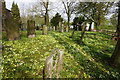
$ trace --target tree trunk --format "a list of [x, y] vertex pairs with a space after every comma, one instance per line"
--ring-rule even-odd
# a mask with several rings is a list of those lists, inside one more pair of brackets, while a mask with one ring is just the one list
[[68, 33], [70, 29], [69, 24], [70, 19], [68, 15]]
[[116, 32], [112, 40], [116, 40], [116, 38], [120, 38], [120, 1], [118, 4], [119, 8], [119, 9], [118, 13], [119, 11], [118, 16], [118, 24]]
[[72, 35], [70, 38], [73, 38], [74, 32], [75, 30], [73, 28]]
[[91, 28], [92, 22], [90, 22], [90, 26], [88, 30], [88, 31], [92, 31]]
[[87, 25], [86, 27], [86, 22], [83, 26], [81, 36], [79, 43], [79, 45], [81, 45], [85, 32]]
[[115, 48], [113, 55], [111, 57], [111, 63], [114, 67], [115, 66], [118, 64], [118, 61], [120, 57], [120, 37]]
[[120, 57], [120, 1], [118, 4], [119, 9], [118, 12], [118, 39], [117, 44], [114, 51], [113, 55], [111, 57], [111, 63], [114, 67], [115, 66], [118, 64], [118, 61]]

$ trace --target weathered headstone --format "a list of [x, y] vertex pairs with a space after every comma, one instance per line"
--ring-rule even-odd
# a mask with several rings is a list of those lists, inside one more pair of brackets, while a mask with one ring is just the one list
[[53, 26], [53, 31], [55, 31], [55, 26]]
[[61, 32], [61, 28], [62, 24], [63, 23], [59, 22], [59, 32]]
[[47, 35], [47, 26], [45, 25], [43, 25], [43, 35]]
[[50, 26], [50, 31], [52, 31], [52, 26]]
[[59, 26], [56, 26], [56, 31], [59, 31]]
[[28, 20], [27, 23], [27, 34], [28, 38], [36, 37], [35, 36], [35, 21], [31, 20]]
[[45, 78], [60, 78], [61, 76], [62, 71], [63, 57], [64, 52], [63, 51], [58, 49], [54, 49], [49, 57], [46, 59], [45, 64], [45, 71], [44, 69], [45, 73], [44, 76], [45, 74]]
[[79, 31], [79, 26], [77, 24], [77, 31]]
[[64, 25], [62, 24], [61, 28], [61, 32], [64, 32]]
[[68, 25], [66, 28], [66, 32], [68, 32]]
[[14, 20], [13, 15], [12, 15], [10, 10], [6, 9], [6, 6], [4, 0], [2, 3], [2, 24], [5, 29], [7, 33], [8, 40], [10, 41], [11, 40], [15, 40], [20, 39], [20, 37], [19, 30], [20, 26], [19, 22]]

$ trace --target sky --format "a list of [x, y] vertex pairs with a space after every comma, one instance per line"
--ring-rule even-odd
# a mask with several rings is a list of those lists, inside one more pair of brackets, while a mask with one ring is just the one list
[[[32, 4], [36, 2], [38, 0], [5, 0], [6, 4], [6, 8], [10, 10], [11, 10], [12, 5], [13, 1], [18, 4], [18, 6], [20, 10], [20, 14], [22, 15], [23, 3], [24, 5], [24, 9], [27, 9], [31, 7], [30, 5], [32, 2]], [[65, 14], [63, 14], [63, 9], [64, 9], [62, 4], [62, 8], [63, 8], [61, 13], [61, 9], [57, 10], [54, 10], [57, 12], [52, 12], [49, 14], [50, 16], [51, 19], [58, 11], [61, 15], [61, 16], [67, 20], [67, 15]], [[57, 7], [59, 0], [50, 0], [50, 2], [54, 2]], [[74, 15], [72, 15], [71, 21], [71, 23], [74, 17]]]
[[[12, 5], [13, 1], [18, 4], [18, 6], [20, 10], [20, 14], [22, 15], [22, 9], [26, 9], [31, 7], [30, 3], [32, 3], [32, 4], [36, 2], [38, 0], [5, 0], [7, 9], [11, 10]], [[51, 19], [57, 12], [60, 13], [61, 17], [62, 17], [67, 20], [67, 15], [63, 12], [64, 8], [64, 7], [65, 6], [61, 5], [60, 4], [61, 8], [57, 9], [54, 11], [53, 11], [49, 14]], [[50, 0], [50, 1], [55, 3], [56, 7], [58, 4], [58, 2], [61, 0]], [[75, 16], [76, 15], [72, 15], [70, 23], [71, 22], [72, 22]], [[110, 18], [111, 15], [106, 16], [109, 18]], [[24, 7], [23, 5], [24, 3]]]

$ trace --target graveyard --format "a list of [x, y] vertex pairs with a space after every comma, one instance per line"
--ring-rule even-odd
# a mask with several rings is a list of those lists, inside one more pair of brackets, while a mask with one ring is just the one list
[[[68, 17], [68, 22], [58, 13], [57, 12], [53, 18], [50, 21], [48, 12], [46, 10], [45, 15], [46, 16], [38, 17], [40, 15], [33, 16], [33, 14], [25, 19], [25, 16], [22, 17], [19, 12], [19, 8], [18, 7], [16, 2], [16, 5], [13, 1], [11, 11], [6, 8], [6, 3], [4, 0], [1, 2], [2, 6], [2, 57], [2, 61], [1, 70], [2, 74], [1, 78], [4, 79], [38, 79], [42, 79], [44, 80], [48, 78], [69, 79], [98, 79], [98, 78], [110, 80], [108, 79], [116, 79], [118, 80], [120, 77], [120, 2], [116, 2], [118, 9], [116, 22], [118, 21], [118, 23], [116, 23], [116, 27], [112, 23], [106, 24], [107, 20], [103, 26], [103, 22], [102, 21], [100, 26], [100, 20], [95, 19], [90, 16], [89, 17], [89, 18], [84, 15], [84, 16], [75, 17], [71, 23]], [[89, 4], [89, 2], [84, 4], [80, 2], [80, 6], [88, 4], [89, 5], [86, 10], [90, 7], [94, 12], [94, 7], [90, 5], [93, 4], [94, 6], [94, 3]], [[48, 2], [43, 2], [46, 9], [48, 6]], [[115, 6], [115, 4], [111, 3], [112, 4], [107, 3], [112, 6], [106, 6], [108, 7]], [[90, 13], [83, 12], [85, 13], [83, 14], [90, 15]], [[62, 4], [65, 6], [65, 2], [63, 0]], [[108, 4], [106, 3], [100, 3], [100, 5], [104, 4]], [[77, 4], [78, 8], [80, 7]], [[97, 19], [101, 19], [101, 16], [100, 18]]]

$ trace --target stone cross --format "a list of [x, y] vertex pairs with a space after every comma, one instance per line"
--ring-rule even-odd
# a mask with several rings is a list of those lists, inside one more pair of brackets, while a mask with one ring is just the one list
[[61, 74], [62, 70], [63, 58], [64, 51], [63, 53], [63, 51], [56, 48], [57, 49], [54, 49], [50, 55], [46, 60], [45, 63], [45, 71], [44, 69], [45, 73], [44, 76], [45, 74], [45, 78], [59, 78]]

